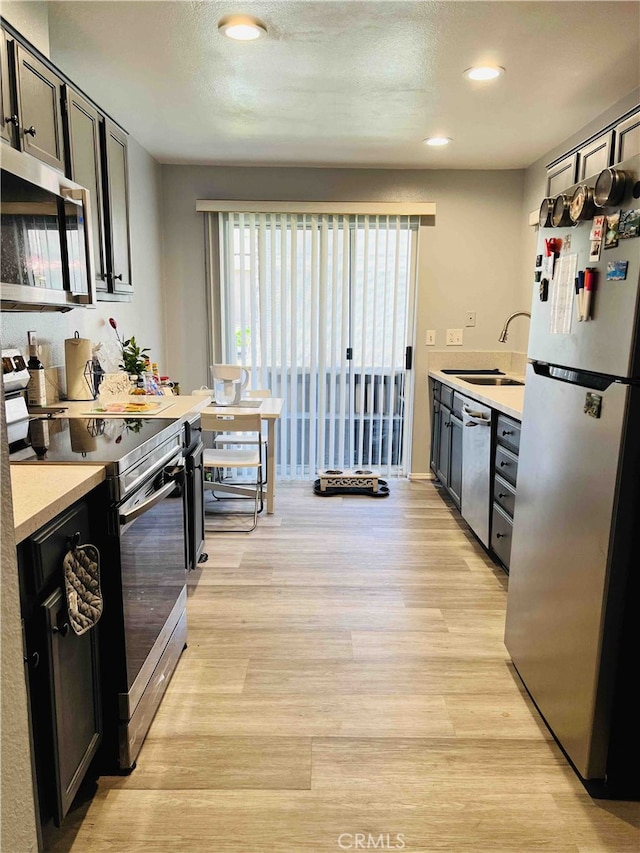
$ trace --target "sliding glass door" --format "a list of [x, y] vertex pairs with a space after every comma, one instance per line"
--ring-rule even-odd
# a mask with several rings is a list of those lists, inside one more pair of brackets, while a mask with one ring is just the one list
[[222, 337], [224, 357], [230, 362], [245, 365], [251, 372], [252, 388], [269, 388], [273, 395], [285, 398], [285, 414], [279, 425], [277, 456], [280, 476], [291, 479], [312, 477], [319, 468], [373, 468], [387, 475], [404, 472], [411, 388], [407, 373], [412, 336], [417, 218], [394, 216], [350, 216], [229, 213], [220, 215]]

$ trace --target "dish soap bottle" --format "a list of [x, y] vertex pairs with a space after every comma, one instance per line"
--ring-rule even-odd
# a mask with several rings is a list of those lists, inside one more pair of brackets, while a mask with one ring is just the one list
[[38, 343], [35, 331], [28, 331], [28, 353], [29, 357], [27, 366], [29, 371], [30, 377], [27, 387], [27, 397], [28, 405], [34, 407], [43, 407], [47, 405], [46, 392], [45, 371], [44, 366], [39, 358], [38, 351]]

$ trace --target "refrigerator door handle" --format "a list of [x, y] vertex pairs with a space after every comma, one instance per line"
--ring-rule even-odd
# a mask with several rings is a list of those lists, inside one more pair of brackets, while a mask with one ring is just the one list
[[532, 367], [535, 374], [542, 377], [600, 391], [605, 391], [609, 386], [615, 382], [625, 384], [630, 384], [626, 382], [622, 383], [619, 378], [601, 374], [540, 362], [533, 361]]

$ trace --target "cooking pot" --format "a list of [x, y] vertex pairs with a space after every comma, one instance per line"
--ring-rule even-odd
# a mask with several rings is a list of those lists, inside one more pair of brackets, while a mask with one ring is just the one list
[[581, 185], [576, 188], [571, 199], [569, 211], [570, 217], [573, 223], [592, 219], [594, 214], [594, 192], [592, 188], [585, 185]]
[[557, 196], [554, 203], [552, 217], [552, 225], [555, 227], [564, 227], [573, 224], [569, 212], [571, 201], [569, 196], [562, 194]]
[[601, 172], [596, 181], [594, 192], [594, 202], [596, 206], [602, 208], [617, 205], [623, 199], [627, 176], [624, 171], [608, 168]]

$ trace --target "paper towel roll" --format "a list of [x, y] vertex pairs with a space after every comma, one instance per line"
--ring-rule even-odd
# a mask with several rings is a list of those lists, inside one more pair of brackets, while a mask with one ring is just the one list
[[77, 332], [75, 338], [65, 339], [65, 363], [67, 394], [68, 400], [93, 400], [94, 396], [91, 384], [91, 378], [87, 366], [92, 360], [92, 345], [90, 339], [80, 338]]

